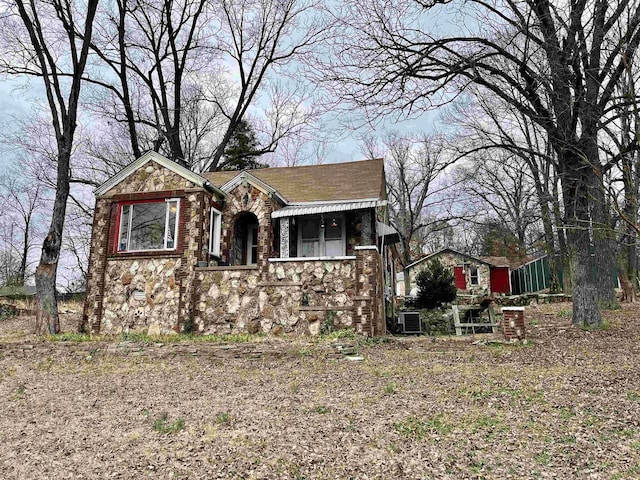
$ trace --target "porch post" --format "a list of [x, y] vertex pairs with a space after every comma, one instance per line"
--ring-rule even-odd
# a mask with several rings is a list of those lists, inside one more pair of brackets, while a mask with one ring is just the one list
[[289, 217], [285, 217], [280, 219], [280, 258], [289, 258], [290, 235], [289, 232]]
[[361, 222], [362, 226], [361, 231], [361, 246], [367, 246], [372, 244], [371, 239], [372, 234], [371, 223], [371, 210], [364, 210], [362, 213], [362, 218]]

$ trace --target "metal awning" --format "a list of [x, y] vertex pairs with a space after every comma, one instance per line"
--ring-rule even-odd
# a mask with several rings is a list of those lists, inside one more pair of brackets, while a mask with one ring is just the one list
[[401, 240], [399, 234], [395, 228], [382, 222], [376, 222], [377, 235], [380, 239], [384, 237], [384, 243], [388, 245], [389, 244], [397, 243]]
[[288, 217], [308, 215], [315, 215], [325, 213], [367, 209], [387, 205], [387, 200], [371, 199], [364, 199], [360, 200], [339, 201], [323, 202], [310, 202], [291, 204], [273, 212], [271, 216], [275, 219]]

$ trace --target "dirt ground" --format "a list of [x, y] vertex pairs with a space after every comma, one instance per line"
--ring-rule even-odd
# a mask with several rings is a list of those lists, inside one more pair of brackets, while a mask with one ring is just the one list
[[[45, 340], [27, 334], [30, 317], [0, 319], [0, 479], [128, 479], [147, 478], [238, 479], [427, 479], [506, 478], [623, 479], [640, 478], [640, 311], [636, 305], [605, 313], [608, 328], [590, 333], [570, 327], [570, 304], [527, 307], [529, 344], [517, 346], [486, 342], [487, 337], [395, 337], [382, 344], [356, 340], [258, 338], [245, 343], [141, 341], [117, 338], [86, 342]], [[351, 361], [339, 353], [338, 344], [364, 357], [362, 361]], [[72, 332], [78, 313], [65, 314], [63, 327]]]

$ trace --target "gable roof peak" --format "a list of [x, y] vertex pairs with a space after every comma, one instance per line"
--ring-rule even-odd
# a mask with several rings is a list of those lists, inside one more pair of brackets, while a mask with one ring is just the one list
[[120, 183], [148, 162], [152, 161], [171, 171], [198, 186], [214, 192], [223, 198], [227, 195], [216, 186], [211, 184], [208, 179], [192, 171], [156, 152], [151, 150], [146, 152], [107, 180], [94, 191], [95, 196], [99, 196], [103, 195]]

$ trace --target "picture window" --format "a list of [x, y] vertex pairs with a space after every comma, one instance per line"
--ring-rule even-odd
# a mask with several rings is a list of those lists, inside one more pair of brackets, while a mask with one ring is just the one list
[[179, 199], [167, 199], [158, 201], [129, 203], [120, 205], [120, 219], [117, 250], [122, 252], [131, 251], [172, 250], [177, 248]]

